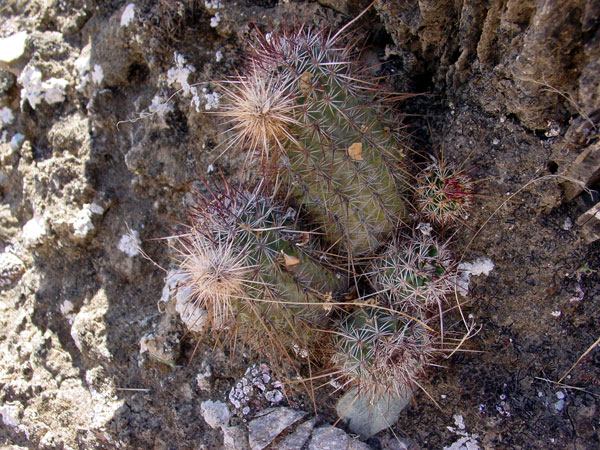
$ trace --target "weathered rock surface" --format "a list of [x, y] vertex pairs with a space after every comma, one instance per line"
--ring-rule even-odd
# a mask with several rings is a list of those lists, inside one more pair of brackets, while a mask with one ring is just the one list
[[261, 450], [266, 447], [283, 431], [306, 415], [306, 413], [288, 408], [281, 408], [281, 407], [267, 410], [256, 418], [249, 422], [248, 426], [249, 434], [249, 442], [251, 450]]
[[[213, 82], [243, 70], [243, 54], [257, 27], [266, 34], [282, 23], [339, 29], [347, 20], [369, 4], [370, 0], [299, 2], [260, 0], [242, 2], [23, 0], [0, 5], [0, 39], [26, 31], [27, 37], [0, 68], [0, 256], [0, 267], [0, 416], [0, 445], [18, 448], [65, 449], [139, 448], [245, 448], [249, 445], [247, 425], [236, 422], [213, 429], [202, 419], [202, 401], [224, 398], [253, 361], [217, 350], [210, 340], [197, 346], [196, 335], [184, 331], [176, 314], [157, 309], [171, 262], [161, 241], [184, 216], [191, 190], [207, 188], [191, 181], [203, 176], [212, 187], [222, 176], [236, 178], [243, 156], [230, 155], [218, 158], [222, 136], [213, 111], [220, 98]], [[596, 198], [584, 192], [561, 190], [562, 175], [569, 173], [592, 190], [598, 188], [596, 156], [600, 115], [600, 9], [595, 1], [521, 0], [459, 1], [449, 0], [380, 0], [356, 25], [368, 33], [365, 58], [393, 89], [428, 93], [396, 106], [406, 112], [415, 147], [466, 167], [478, 186], [469, 223], [447, 234], [467, 262], [484, 256], [495, 263], [489, 278], [471, 280], [471, 297], [461, 305], [481, 329], [465, 350], [432, 371], [423, 388], [451, 415], [443, 414], [422, 392], [400, 415], [398, 425], [373, 437], [383, 442], [405, 435], [422, 448], [444, 448], [460, 442], [492, 448], [597, 448], [600, 441], [593, 423], [599, 374], [593, 352], [574, 369], [567, 383], [586, 390], [568, 390], [557, 410], [556, 386], [543, 380], [558, 380], [596, 339], [600, 309], [599, 248], [593, 237], [598, 235]], [[305, 416], [289, 425], [265, 424], [256, 445], [270, 439], [271, 446], [322, 448], [367, 448], [340, 430]], [[333, 424], [336, 393], [323, 386], [315, 397], [320, 415]], [[309, 405], [310, 400], [290, 394], [294, 403]], [[463, 429], [450, 422], [453, 414], [460, 414]], [[139, 353], [144, 337], [149, 357]]]
[[214, 429], [224, 427], [229, 425], [230, 414], [226, 404], [222, 402], [218, 401], [214, 402], [215, 401], [207, 400], [209, 401], [202, 402], [201, 405], [202, 414], [204, 419], [210, 427]]
[[340, 429], [333, 427], [330, 425], [326, 425], [314, 429], [313, 433], [310, 440], [308, 448], [310, 450], [334, 450], [338, 449], [359, 450], [370, 450], [370, 447], [356, 438], [350, 436]]
[[479, 94], [469, 97], [485, 111], [498, 116], [512, 114], [516, 115], [524, 126], [533, 130], [548, 130], [551, 120], [562, 122], [579, 109], [588, 116], [600, 107], [598, 95], [598, 72], [592, 73], [598, 64], [598, 9], [594, 2], [549, 0], [540, 2], [495, 0], [486, 4], [467, 1], [428, 1], [378, 0], [376, 7], [395, 43], [404, 52], [408, 52], [418, 64], [410, 68], [422, 74], [431, 73], [437, 89], [443, 89], [450, 99], [469, 89]]
[[587, 211], [579, 217], [576, 223], [580, 228], [580, 232], [583, 236], [587, 242], [591, 243], [596, 241], [596, 240], [600, 239], [600, 203], [597, 203], [596, 205]]
[[566, 200], [572, 200], [586, 188], [589, 188], [600, 179], [600, 143], [596, 143], [582, 150], [575, 160], [568, 166], [564, 174], [566, 179], [563, 184], [565, 192], [564, 193]]
[[308, 441], [314, 428], [316, 422], [316, 418], [312, 418], [297, 426], [297, 428], [292, 432], [279, 441], [278, 446], [281, 450], [289, 450], [302, 449]]
[[223, 435], [224, 433], [223, 444], [225, 449], [230, 450], [246, 450], [250, 448], [248, 442], [248, 435], [246, 430], [241, 426], [228, 426], [226, 427], [222, 427]]
[[347, 392], [341, 397], [336, 405], [336, 410], [340, 418], [348, 424], [348, 428], [354, 433], [359, 435], [363, 439], [367, 439], [374, 435], [380, 431], [388, 428], [393, 424], [397, 422], [401, 412], [410, 402], [412, 398], [412, 393], [407, 389], [401, 397], [394, 392], [375, 396], [371, 393], [359, 393], [356, 386]]

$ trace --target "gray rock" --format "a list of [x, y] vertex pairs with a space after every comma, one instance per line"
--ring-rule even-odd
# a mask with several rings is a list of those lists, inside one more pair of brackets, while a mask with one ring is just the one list
[[371, 450], [371, 447], [364, 443], [350, 436], [343, 431], [330, 425], [327, 425], [314, 429], [309, 445], [308, 450]]
[[157, 133], [153, 139], [147, 136], [141, 140], [139, 144], [131, 148], [128, 152], [125, 158], [125, 163], [127, 167], [131, 172], [141, 176], [150, 178], [173, 187], [180, 187], [184, 185], [187, 180], [187, 172], [183, 168], [190, 164], [184, 152], [178, 152], [177, 149], [180, 144], [167, 137], [165, 133], [161, 134]]
[[91, 66], [99, 65], [102, 69], [103, 77], [99, 84], [103, 87], [124, 86], [136, 81], [131, 70], [132, 64], [143, 68], [144, 61], [143, 52], [144, 48], [142, 43], [135, 34], [133, 27], [122, 27], [120, 23], [123, 11], [116, 11], [108, 20], [100, 21], [90, 24], [94, 29], [91, 39], [92, 43]]
[[380, 442], [382, 450], [419, 450], [420, 448], [414, 441], [408, 438], [400, 438], [396, 436], [392, 436], [388, 433], [380, 439]]
[[364, 8], [370, 3], [358, 0], [318, 0], [323, 5], [332, 8], [346, 15], [351, 16], [355, 16], [361, 13]]
[[302, 449], [310, 437], [313, 429], [316, 422], [316, 418], [311, 418], [311, 419], [299, 425], [294, 432], [290, 434], [280, 441], [277, 447], [281, 450], [295, 450]]
[[25, 42], [28, 36], [27, 31], [23, 31], [9, 35], [4, 38], [0, 39], [0, 68], [6, 69], [13, 73], [17, 77], [24, 64], [22, 60], [25, 53]]
[[21, 278], [22, 275], [25, 270], [25, 266], [23, 262], [15, 254], [4, 252], [0, 254], [0, 287], [7, 286]]
[[580, 228], [580, 233], [588, 243], [592, 243], [600, 238], [600, 203], [597, 203], [596, 205], [587, 211], [578, 218], [577, 224]]
[[110, 353], [107, 332], [107, 327], [104, 317], [109, 307], [109, 301], [105, 291], [101, 288], [92, 299], [87, 302], [81, 307], [73, 320], [71, 331], [71, 337], [73, 342], [80, 352], [86, 366], [91, 368], [99, 362], [108, 363], [112, 360], [112, 354]]
[[[532, 129], [545, 129], [548, 120], [565, 120], [564, 109], [572, 106], [557, 91], [568, 92], [576, 87], [579, 76], [579, 103], [588, 114], [598, 108], [598, 56], [600, 52], [600, 40], [592, 37], [585, 43], [584, 31], [596, 21], [594, 13], [582, 18], [585, 1], [545, 2], [543, 7], [538, 7], [535, 2], [494, 0], [487, 3], [448, 0], [407, 2], [395, 0], [376, 2], [375, 6], [387, 29], [397, 46], [411, 51], [420, 63], [417, 70], [433, 66], [433, 78], [438, 86], [445, 86], [449, 93], [464, 83], [481, 86], [474, 98], [485, 109], [494, 114], [503, 113], [516, 114], [525, 126]], [[449, 58], [451, 48], [461, 49], [458, 58]], [[524, 29], [519, 28], [518, 23], [529, 24]], [[481, 72], [481, 78], [473, 76], [473, 72]]]
[[287, 428], [299, 420], [307, 414], [306, 412], [293, 410], [294, 409], [281, 407], [282, 408], [273, 408], [266, 410], [263, 415], [252, 420], [248, 425], [249, 433], [249, 442], [251, 450], [261, 450], [266, 447], [281, 433]]
[[203, 417], [207, 424], [213, 429], [225, 426], [227, 426], [229, 422], [230, 414], [226, 404], [219, 401], [214, 401], [209, 400], [201, 403], [201, 408]]
[[27, 37], [27, 31], [22, 31], [1, 39], [0, 40], [0, 61], [4, 63], [9, 63], [16, 60], [21, 57], [24, 53], [25, 49], [25, 41]]
[[360, 435], [362, 439], [367, 439], [380, 431], [392, 426], [398, 419], [401, 412], [411, 400], [412, 396], [409, 390], [405, 390], [404, 395], [400, 396], [394, 393], [389, 393], [373, 400], [371, 394], [359, 394], [357, 388], [351, 388], [338, 402], [336, 409], [339, 416], [348, 422], [349, 429], [353, 432]]
[[585, 187], [589, 186], [598, 181], [600, 177], [600, 144], [596, 143], [584, 149], [568, 167], [564, 175], [568, 178], [563, 184], [566, 200], [570, 201], [582, 192]]
[[223, 426], [222, 429], [224, 436], [223, 442], [225, 450], [245, 450], [249, 449], [248, 440], [247, 434], [244, 429], [240, 426]]

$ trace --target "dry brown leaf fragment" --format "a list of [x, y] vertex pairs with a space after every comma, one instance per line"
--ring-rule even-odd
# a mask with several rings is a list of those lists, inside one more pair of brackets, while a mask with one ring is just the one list
[[322, 305], [324, 310], [328, 313], [332, 310], [333, 306], [332, 297], [332, 293], [330, 292], [326, 294]]
[[361, 161], [363, 160], [363, 156], [362, 149], [363, 148], [362, 143], [358, 142], [354, 142], [356, 143], [351, 144], [349, 148], [348, 149], [348, 154], [352, 160], [357, 161]]
[[312, 85], [311, 80], [314, 76], [314, 74], [308, 71], [307, 71], [303, 73], [302, 73], [299, 80], [299, 86], [300, 90], [303, 95], [307, 95], [310, 91]]
[[300, 236], [301, 236], [301, 240], [295, 245], [300, 246], [306, 245], [309, 242], [310, 236], [308, 232], [302, 232]]
[[296, 256], [286, 254], [282, 249], [281, 253], [283, 257], [285, 266], [288, 267], [293, 267], [299, 264], [301, 262], [300, 261]]
[[368, 298], [364, 303], [368, 305], [378, 305], [378, 298], [376, 297], [370, 297], [372, 298]]

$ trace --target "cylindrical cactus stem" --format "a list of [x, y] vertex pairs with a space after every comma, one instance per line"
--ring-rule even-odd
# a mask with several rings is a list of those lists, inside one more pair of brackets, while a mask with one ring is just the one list
[[446, 245], [438, 243], [434, 238], [418, 232], [408, 236], [398, 236], [391, 241], [385, 251], [372, 264], [368, 275], [375, 290], [385, 299], [387, 304], [404, 311], [422, 311], [436, 309], [440, 309], [446, 301], [446, 296], [455, 290], [456, 282], [456, 268], [452, 261], [452, 257]]
[[293, 348], [310, 351], [313, 340], [326, 319], [325, 302], [343, 286], [343, 280], [316, 260], [319, 255], [309, 234], [294, 227], [293, 213], [259, 192], [229, 186], [223, 192], [201, 201], [192, 210], [190, 216], [191, 223], [185, 232], [171, 241], [178, 265], [191, 292], [190, 304], [205, 308], [213, 328], [230, 333], [242, 342], [268, 357], [275, 355], [283, 356], [286, 351]]
[[431, 337], [421, 323], [404, 315], [376, 308], [357, 309], [342, 322], [335, 337], [335, 350], [332, 360], [336, 372], [344, 381], [344, 388], [357, 387], [360, 394], [376, 398], [394, 392], [400, 396], [406, 396], [406, 392], [411, 391], [418, 379], [422, 377], [435, 352]]
[[285, 181], [291, 193], [312, 215], [321, 226], [328, 241], [351, 254], [359, 255], [371, 252], [381, 245], [407, 215], [402, 193], [408, 189], [402, 177], [403, 145], [397, 120], [393, 118], [379, 86], [365, 80], [367, 76], [358, 68], [349, 45], [345, 46], [321, 33], [302, 30], [290, 33], [272, 34], [255, 45], [247, 72], [225, 87], [226, 106], [222, 114], [230, 119], [231, 145], [243, 144], [261, 160], [263, 167], [275, 168]]

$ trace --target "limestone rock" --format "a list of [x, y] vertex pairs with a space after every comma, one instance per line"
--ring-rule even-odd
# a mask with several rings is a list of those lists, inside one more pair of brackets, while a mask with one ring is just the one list
[[[478, 94], [472, 98], [491, 114], [515, 114], [528, 129], [544, 130], [549, 120], [565, 121], [568, 117], [565, 110], [575, 110], [574, 100], [587, 115], [599, 108], [598, 75], [599, 34], [589, 33], [589, 38], [584, 34], [593, 28], [596, 21], [597, 9], [584, 0], [535, 2], [516, 0], [494, 0], [487, 3], [451, 0], [406, 2], [399, 0], [377, 1], [375, 6], [398, 48], [416, 57], [421, 63], [417, 70], [424, 71], [426, 66], [434, 71], [433, 79], [439, 89], [451, 96], [452, 90], [466, 84]], [[578, 93], [569, 100], [568, 95], [578, 89]]]
[[309, 443], [308, 450], [338, 450], [342, 449], [347, 450], [371, 450], [370, 446], [350, 436], [342, 430], [329, 425], [325, 425], [315, 429]]
[[21, 31], [0, 40], [0, 61], [4, 63], [9, 63], [21, 57], [25, 50], [25, 41], [27, 37], [27, 31]]
[[306, 415], [306, 412], [294, 410], [290, 408], [281, 407], [279, 408], [272, 408], [265, 411], [263, 415], [252, 420], [248, 425], [249, 433], [249, 442], [251, 450], [261, 450], [268, 446], [279, 434]]
[[223, 442], [225, 450], [249, 450], [248, 437], [244, 429], [240, 426], [223, 426], [222, 429], [224, 436]]
[[586, 241], [590, 243], [595, 241], [600, 238], [600, 203], [598, 203], [582, 215], [577, 219], [577, 224], [580, 228], [580, 232], [583, 236]]
[[102, 362], [108, 362], [112, 360], [112, 356], [107, 346], [107, 329], [104, 317], [108, 308], [108, 300], [104, 291], [100, 290], [96, 294], [89, 302], [83, 305], [75, 317], [71, 329], [71, 336], [77, 348], [78, 348], [87, 364], [92, 365]]
[[201, 408], [203, 417], [206, 422], [210, 427], [214, 429], [229, 425], [230, 414], [226, 404], [222, 402], [218, 401], [213, 401], [209, 400], [201, 403]]
[[597, 181], [600, 177], [600, 143], [595, 143], [582, 151], [566, 170], [565, 175], [568, 179], [563, 184], [565, 192], [565, 200], [570, 201], [582, 192], [585, 187], [590, 185]]
[[12, 253], [4, 252], [0, 254], [0, 287], [12, 284], [12, 283], [20, 278], [25, 270], [25, 266], [23, 262], [17, 256]]
[[19, 63], [21, 60], [25, 52], [25, 44], [28, 34], [26, 31], [21, 31], [0, 39], [0, 68], [5, 68], [11, 72], [17, 77], [21, 68]]
[[317, 419], [313, 417], [307, 421], [301, 424], [290, 434], [283, 439], [278, 443], [278, 448], [281, 450], [293, 450], [302, 449], [310, 437], [313, 429]]
[[344, 420], [348, 421], [348, 425], [351, 431], [359, 435], [364, 439], [367, 439], [380, 431], [390, 427], [396, 423], [402, 410], [407, 406], [413, 396], [407, 388], [401, 397], [395, 393], [391, 393], [372, 399], [370, 394], [359, 393], [357, 388], [351, 388], [338, 402], [336, 407], [338, 415]]

